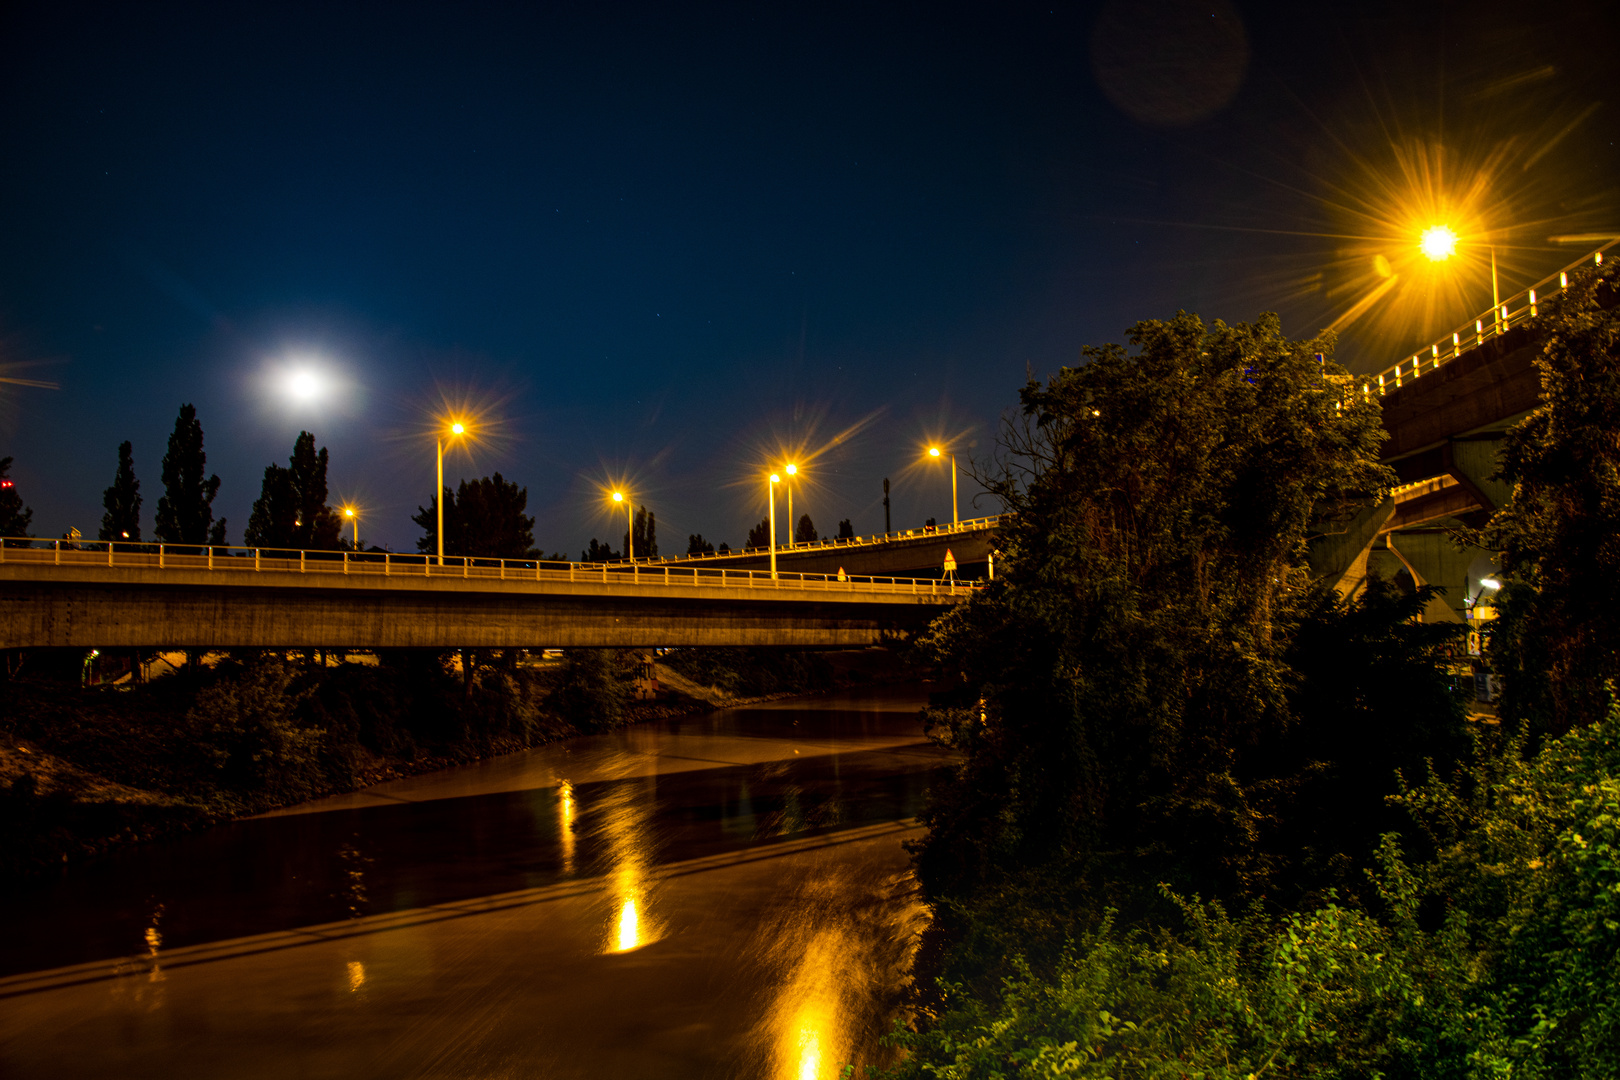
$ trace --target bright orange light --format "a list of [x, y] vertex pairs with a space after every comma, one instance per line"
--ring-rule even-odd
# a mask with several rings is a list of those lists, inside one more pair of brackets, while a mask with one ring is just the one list
[[466, 430], [465, 425], [459, 421], [455, 421], [450, 424], [449, 428], [450, 434], [458, 436], [464, 434]]
[[1436, 225], [1427, 229], [1422, 233], [1419, 246], [1424, 255], [1432, 261], [1443, 261], [1455, 253], [1458, 237], [1450, 227], [1445, 225]]
[[928, 451], [929, 457], [938, 458], [941, 456], [941, 450], [937, 447], [930, 447]]
[[781, 482], [781, 476], [773, 472], [770, 476], [770, 482], [774, 484]]
[[791, 464], [786, 465], [785, 470], [786, 474], [790, 476], [796, 475], [797, 471], [796, 464], [789, 463]]
[[614, 491], [611, 495], [612, 501], [618, 503], [623, 502], [624, 497], [622, 493], [618, 491]]
[[354, 518], [356, 515], [356, 511], [351, 507], [345, 507], [343, 510], [344, 516], [348, 518]]

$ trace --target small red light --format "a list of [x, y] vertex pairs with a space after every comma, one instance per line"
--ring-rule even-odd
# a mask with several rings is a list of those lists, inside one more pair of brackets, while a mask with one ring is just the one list
[[13, 481], [9, 480], [0, 481], [0, 488], [13, 488]]

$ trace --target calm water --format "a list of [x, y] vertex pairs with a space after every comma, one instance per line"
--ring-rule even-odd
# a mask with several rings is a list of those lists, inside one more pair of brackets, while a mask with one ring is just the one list
[[942, 754], [924, 741], [916, 717], [926, 690], [906, 686], [806, 699], [649, 724], [319, 801], [173, 842], [133, 849], [5, 903], [9, 936], [0, 956], [0, 1075], [833, 1077], [844, 1060], [870, 1060], [921, 922], [902, 848]]

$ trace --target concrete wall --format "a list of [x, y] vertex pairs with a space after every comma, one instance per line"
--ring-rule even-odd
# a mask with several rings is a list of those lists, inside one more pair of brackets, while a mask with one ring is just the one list
[[920, 628], [965, 593], [884, 594], [858, 586], [818, 593], [787, 589], [780, 599], [764, 589], [586, 583], [494, 582], [260, 575], [198, 571], [107, 570], [9, 564], [0, 568], [0, 648], [65, 647], [225, 648], [565, 647], [750, 646], [845, 647], [871, 645]]

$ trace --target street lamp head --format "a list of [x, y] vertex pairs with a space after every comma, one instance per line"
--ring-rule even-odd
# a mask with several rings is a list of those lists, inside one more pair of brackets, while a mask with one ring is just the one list
[[930, 447], [928, 451], [929, 456], [935, 458], [940, 458], [942, 451], [937, 447]]
[[776, 484], [781, 482], [781, 478], [779, 474], [775, 473], [771, 473], [769, 479], [772, 484]]
[[344, 507], [343, 511], [345, 518], [354, 518], [356, 514], [355, 510], [351, 507]]
[[449, 429], [451, 434], [459, 436], [465, 433], [466, 428], [462, 422], [457, 421], [451, 423]]
[[793, 476], [797, 474], [797, 469], [796, 464], [790, 463], [785, 466], [785, 471], [788, 476]]
[[1447, 259], [1455, 253], [1458, 237], [1450, 227], [1445, 225], [1435, 225], [1423, 231], [1420, 240], [1420, 249], [1425, 256], [1432, 261], [1438, 262]]
[[623, 494], [618, 491], [614, 491], [611, 495], [612, 500], [616, 503], [623, 502], [624, 498]]
[[1502, 586], [1498, 579], [1491, 577], [1481, 579], [1480, 584], [1483, 589], [1499, 590]]

